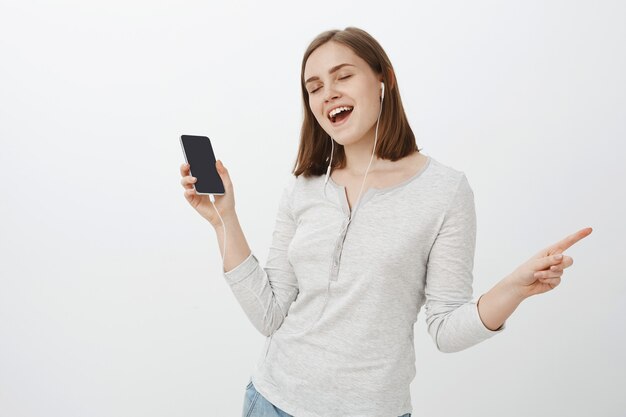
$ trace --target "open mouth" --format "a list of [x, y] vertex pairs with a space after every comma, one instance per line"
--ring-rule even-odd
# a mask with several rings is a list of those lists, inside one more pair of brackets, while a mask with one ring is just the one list
[[332, 116], [329, 115], [329, 119], [333, 125], [337, 125], [342, 124], [349, 118], [354, 108], [354, 107], [347, 106], [342, 108], [341, 109], [341, 110]]

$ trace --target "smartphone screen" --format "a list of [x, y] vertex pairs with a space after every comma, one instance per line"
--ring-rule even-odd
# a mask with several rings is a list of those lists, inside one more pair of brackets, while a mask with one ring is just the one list
[[186, 161], [190, 166], [190, 175], [198, 179], [193, 185], [197, 194], [208, 195], [208, 194], [219, 195], [223, 195], [225, 192], [224, 186], [215, 166], [216, 160], [210, 139], [205, 136], [181, 135], [180, 141]]

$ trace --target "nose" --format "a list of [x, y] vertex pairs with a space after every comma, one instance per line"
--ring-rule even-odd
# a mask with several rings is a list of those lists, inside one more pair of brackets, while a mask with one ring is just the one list
[[335, 89], [331, 86], [330, 86], [326, 89], [325, 96], [325, 101], [328, 102], [338, 97], [339, 95]]

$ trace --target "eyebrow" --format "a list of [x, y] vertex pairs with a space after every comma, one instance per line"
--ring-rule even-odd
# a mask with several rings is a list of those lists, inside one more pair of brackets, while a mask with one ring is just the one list
[[[333, 67], [329, 70], [329, 74], [331, 74], [335, 72], [341, 68], [345, 66], [356, 66], [351, 64], [346, 63], [342, 63]], [[313, 76], [306, 80], [305, 85], [312, 81], [319, 80], [319, 77], [315, 76]]]

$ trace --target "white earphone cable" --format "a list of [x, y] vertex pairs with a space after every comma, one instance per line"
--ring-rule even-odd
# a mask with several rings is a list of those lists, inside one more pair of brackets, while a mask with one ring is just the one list
[[224, 238], [223, 239], [223, 244], [222, 265], [222, 271], [226, 271], [225, 265], [224, 260], [225, 262], [226, 252], [226, 231], [225, 224], [219, 212], [219, 211], [215, 205], [215, 198], [213, 194], [210, 194], [209, 197], [212, 204], [222, 223], [223, 229]]
[[[382, 104], [384, 97], [384, 83], [381, 83], [382, 90], [380, 107], [376, 125], [374, 145], [370, 159], [355, 206], [355, 213], [351, 212], [348, 221], [341, 231], [339, 236], [341, 236], [350, 223], [354, 216], [358, 207], [366, 178], [374, 156], [377, 142], [378, 130], [379, 123], [382, 110]], [[325, 298], [324, 304], [316, 319], [307, 329], [294, 332], [288, 332], [282, 331], [283, 333], [291, 335], [299, 334], [307, 332], [317, 323], [324, 313], [327, 304], [331, 281], [329, 278]], [[215, 198], [211, 193], [210, 199], [222, 223], [224, 232], [222, 264], [223, 264], [223, 271], [225, 271], [225, 267], [224, 262], [226, 254], [226, 231], [225, 224], [221, 216], [214, 203]], [[331, 137], [331, 142], [332, 146], [331, 150], [331, 154], [324, 184], [324, 193], [326, 196], [326, 185], [329, 179], [332, 162], [334, 147], [334, 141]], [[267, 347], [265, 352], [264, 359], [266, 358], [273, 335], [276, 332], [273, 332], [267, 341]]]
[[[359, 200], [364, 186], [365, 180], [375, 152], [377, 140], [379, 122], [382, 111], [382, 102], [384, 98], [384, 83], [381, 83], [382, 90], [381, 101], [375, 132], [375, 139], [373, 151], [365, 175], [357, 201], [355, 204], [355, 212], [350, 214], [348, 221], [339, 234], [340, 238], [341, 236], [352, 220], [358, 207]], [[324, 304], [319, 313], [315, 321], [305, 330], [301, 330], [293, 332], [287, 332], [283, 329], [280, 333], [291, 335], [306, 333], [317, 323], [324, 313], [327, 304], [331, 281], [330, 278], [328, 281]], [[326, 193], [326, 184], [328, 180], [330, 172], [330, 166], [332, 163], [332, 149], [331, 151], [331, 157], [327, 171], [324, 187], [324, 193]], [[272, 333], [268, 342], [268, 346], [264, 356], [266, 357], [269, 350], [269, 344], [271, 341], [273, 334]], [[332, 137], [330, 141], [333, 141]]]

